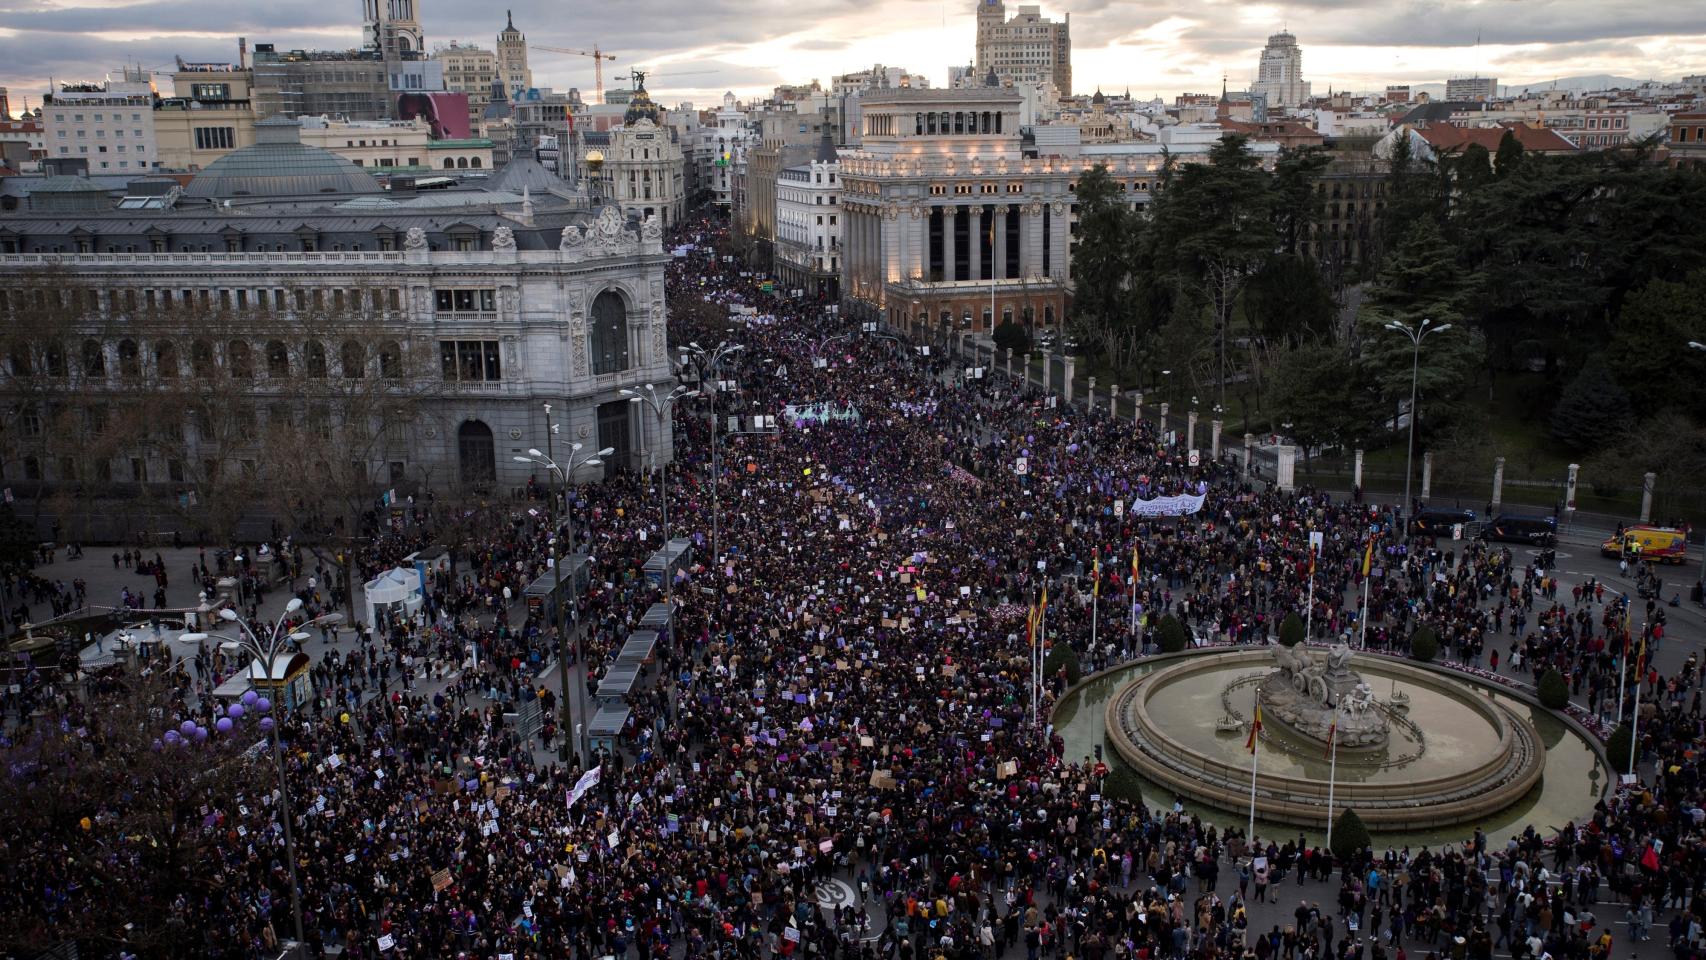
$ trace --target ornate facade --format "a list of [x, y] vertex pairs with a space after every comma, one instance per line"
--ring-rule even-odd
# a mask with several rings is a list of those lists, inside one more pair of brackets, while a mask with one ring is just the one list
[[1008, 318], [1028, 326], [1059, 324], [1065, 316], [1070, 286], [1070, 185], [1079, 165], [1064, 158], [1028, 158], [1022, 153], [1019, 123], [1022, 95], [1009, 89], [988, 87], [956, 90], [893, 90], [867, 94], [862, 107], [863, 141], [860, 149], [841, 153], [843, 244], [842, 294], [849, 310], [918, 334], [938, 335], [990, 328]]

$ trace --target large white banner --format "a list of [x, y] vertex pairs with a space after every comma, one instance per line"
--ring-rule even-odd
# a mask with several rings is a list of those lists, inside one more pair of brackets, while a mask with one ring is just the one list
[[1192, 515], [1200, 511], [1206, 499], [1206, 494], [1185, 494], [1146, 500], [1134, 500], [1128, 507], [1129, 513], [1134, 516], [1145, 517], [1163, 517]]
[[567, 798], [567, 807], [571, 808], [585, 793], [600, 782], [602, 766], [600, 765], [583, 773], [572, 789]]

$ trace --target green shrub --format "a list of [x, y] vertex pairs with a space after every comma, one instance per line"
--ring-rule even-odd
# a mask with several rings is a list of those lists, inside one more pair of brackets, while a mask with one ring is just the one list
[[1282, 622], [1279, 632], [1279, 643], [1284, 646], [1289, 647], [1295, 646], [1305, 640], [1305, 625], [1301, 617], [1295, 611], [1287, 614]]
[[1030, 340], [1023, 326], [1008, 318], [998, 325], [993, 332], [992, 338], [997, 347], [1004, 350], [1009, 349], [1013, 350], [1015, 354], [1022, 354], [1030, 350]]
[[1606, 742], [1606, 750], [1607, 758], [1614, 773], [1621, 774], [1632, 772], [1631, 757], [1631, 748], [1633, 732], [1628, 724], [1624, 723], [1616, 728]]
[[1424, 626], [1413, 632], [1410, 639], [1410, 651], [1412, 658], [1425, 662], [1431, 662], [1439, 653], [1439, 644], [1437, 634], [1432, 628]]
[[1570, 695], [1568, 686], [1562, 675], [1555, 669], [1548, 669], [1541, 677], [1538, 686], [1538, 698], [1541, 704], [1551, 710], [1562, 710], [1568, 705]]
[[1103, 780], [1102, 789], [1104, 795], [1112, 799], [1133, 802], [1141, 802], [1141, 781], [1133, 771], [1123, 766], [1114, 766]]
[[1158, 643], [1162, 651], [1166, 653], [1174, 653], [1186, 649], [1190, 642], [1190, 636], [1186, 626], [1175, 616], [1170, 614], [1163, 617], [1158, 624]]
[[1371, 839], [1365, 824], [1353, 810], [1347, 808], [1340, 815], [1334, 825], [1331, 852], [1341, 863], [1351, 861], [1370, 845]]
[[1069, 685], [1078, 683], [1082, 676], [1080, 662], [1075, 652], [1068, 643], [1061, 642], [1055, 644], [1044, 658], [1043, 667], [1045, 675], [1052, 678], [1064, 668]]

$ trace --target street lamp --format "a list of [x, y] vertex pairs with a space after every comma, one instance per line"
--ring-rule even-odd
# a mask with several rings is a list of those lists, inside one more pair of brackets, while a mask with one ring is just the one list
[[[558, 549], [557, 529], [553, 529], [548, 542], [553, 572], [553, 595], [556, 608], [556, 625], [559, 637], [559, 666], [562, 701], [562, 737], [559, 748], [559, 760], [567, 764], [570, 744], [575, 739], [571, 703], [569, 637], [566, 621], [567, 602], [562, 593], [561, 571], [563, 555]], [[545, 468], [551, 476], [553, 502], [562, 494], [569, 552], [573, 552], [573, 529], [572, 512], [562, 488], [570, 482], [576, 470], [588, 466], [601, 466], [604, 458], [614, 454], [614, 448], [605, 448], [584, 457], [577, 457], [584, 445], [576, 442], [571, 444], [567, 463], [559, 464], [549, 454], [530, 447], [527, 456], [516, 455], [512, 460]], [[550, 404], [545, 404], [548, 423], [547, 440], [555, 427], [549, 422]]]
[[[806, 345], [813, 363], [813, 367], [817, 368], [822, 350], [832, 342], [850, 337], [854, 334], [850, 331], [843, 333], [814, 339], [803, 336], [795, 336], [785, 337], [786, 341], [796, 342]], [[946, 334], [944, 333], [944, 344]]]
[[701, 392], [706, 393], [707, 374], [712, 378], [708, 392], [712, 430], [711, 455], [711, 487], [713, 499], [712, 563], [719, 559], [720, 499], [719, 445], [717, 441], [718, 423], [715, 400], [720, 390], [720, 383], [716, 381], [721, 364], [746, 348], [744, 346], [723, 341], [708, 350], [694, 341], [683, 348], [682, 357], [684, 363], [692, 363], [698, 371]]
[[[284, 612], [263, 637], [231, 607], [220, 608], [219, 618], [235, 625], [238, 630], [237, 644], [258, 663], [263, 664], [264, 675], [271, 680], [278, 656], [284, 653], [289, 643], [298, 643], [308, 638], [307, 632], [285, 629], [285, 621], [300, 609], [304, 602], [298, 597], [292, 597]], [[302, 910], [294, 847], [292, 823], [293, 818], [288, 783], [285, 774], [278, 724], [276, 720], [271, 726], [272, 751], [278, 778], [286, 858], [290, 882], [295, 938], [298, 943], [306, 943], [302, 923]], [[342, 613], [328, 613], [305, 622], [301, 626], [342, 622]], [[179, 638], [187, 642], [200, 642], [208, 639], [208, 633], [186, 633]]]
[[1688, 346], [1693, 349], [1701, 351], [1706, 351], [1706, 344], [1698, 341], [1689, 341]]
[[653, 447], [648, 450], [654, 469], [658, 469], [660, 477], [660, 489], [662, 504], [663, 541], [666, 548], [670, 539], [667, 492], [667, 464], [659, 470], [655, 445], [661, 441], [664, 424], [676, 402], [684, 397], [697, 396], [699, 392], [679, 385], [660, 398], [653, 384], [644, 384], [642, 392], [622, 387], [618, 393], [628, 397], [631, 403], [643, 404], [653, 412], [657, 422], [657, 427]]
[[1452, 325], [1448, 323], [1430, 327], [1431, 320], [1423, 318], [1418, 325], [1412, 328], [1395, 321], [1386, 323], [1384, 328], [1404, 334], [1413, 341], [1412, 388], [1409, 410], [1410, 419], [1406, 461], [1405, 496], [1399, 515], [1404, 516], [1411, 506], [1411, 485], [1413, 470], [1414, 436], [1417, 417], [1417, 389], [1419, 370], [1419, 351], [1421, 343], [1427, 336], [1449, 330]]

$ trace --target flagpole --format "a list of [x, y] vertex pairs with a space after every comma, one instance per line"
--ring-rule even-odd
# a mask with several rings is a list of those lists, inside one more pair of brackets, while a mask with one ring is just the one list
[[1639, 696], [1644, 669], [1638, 665], [1634, 695], [1634, 703], [1629, 760], [1629, 773], [1638, 776], [1636, 761], [1638, 757], [1638, 734], [1640, 714]]
[[1335, 797], [1336, 779], [1336, 752], [1337, 748], [1336, 733], [1336, 724], [1340, 714], [1339, 707], [1335, 706], [1333, 721], [1330, 727], [1329, 736], [1330, 769], [1327, 814], [1326, 843], [1329, 853], [1332, 848], [1331, 844], [1333, 827], [1333, 813]]
[[1099, 614], [1099, 595], [1100, 583], [1098, 562], [1095, 575], [1096, 582], [1093, 586], [1093, 613], [1092, 624], [1091, 653], [1094, 657], [1097, 641]]
[[1254, 827], [1256, 808], [1257, 769], [1261, 727], [1258, 694], [1253, 693], [1253, 716], [1251, 738], [1251, 778], [1250, 809], [1246, 840], [1253, 850], [1253, 843], [1255, 838]]
[[1313, 596], [1315, 580], [1314, 573], [1314, 566], [1313, 549], [1311, 546], [1311, 555], [1309, 567], [1309, 579], [1308, 596], [1306, 612], [1306, 627], [1304, 643], [1308, 642], [1312, 634]]
[[1616, 722], [1621, 724], [1623, 716], [1627, 661], [1632, 647], [1627, 629], [1627, 623], [1625, 617], [1625, 640], [1624, 647], [1619, 656], [1619, 681], [1618, 704]]
[[1359, 649], [1366, 649], [1366, 633], [1368, 621], [1369, 589], [1370, 577], [1365, 573], [1364, 577], [1362, 610], [1359, 619]]

